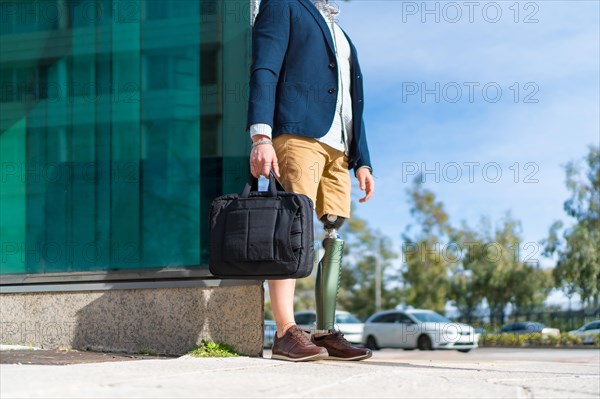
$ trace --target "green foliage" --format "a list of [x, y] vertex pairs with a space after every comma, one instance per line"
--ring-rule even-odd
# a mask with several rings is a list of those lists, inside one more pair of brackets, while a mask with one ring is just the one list
[[545, 246], [544, 254], [549, 255], [557, 254], [557, 263], [554, 272], [554, 277], [558, 285], [570, 299], [576, 293], [580, 294], [582, 300], [595, 308], [598, 304], [600, 292], [600, 252], [598, 245], [600, 238], [600, 153], [599, 147], [589, 146], [589, 152], [585, 158], [586, 170], [582, 170], [580, 163], [570, 162], [566, 165], [566, 185], [571, 194], [569, 199], [564, 204], [564, 208], [567, 214], [575, 219], [576, 223], [572, 228], [565, 230], [560, 238], [560, 231], [563, 222], [556, 222], [551, 226], [548, 237], [543, 242]]
[[156, 351], [154, 351], [149, 348], [145, 346], [142, 346], [138, 352], [138, 353], [142, 355], [156, 356], [160, 356], [159, 355]]
[[[544, 336], [540, 333], [516, 334], [506, 333], [500, 334], [483, 334], [479, 340], [479, 346], [504, 346], [527, 347], [534, 347], [538, 346], [545, 347], [567, 347], [582, 344], [582, 339], [574, 335], [566, 333], [557, 336], [548, 334]], [[599, 339], [594, 342], [600, 342], [600, 339]]]
[[[345, 241], [343, 257], [343, 266], [340, 278], [340, 287], [338, 297], [338, 308], [352, 312], [361, 319], [365, 319], [376, 311], [377, 269], [380, 268], [381, 284], [381, 309], [387, 309], [395, 307], [401, 300], [401, 293], [398, 287], [399, 277], [397, 272], [394, 268], [393, 261], [398, 258], [398, 253], [394, 251], [391, 239], [377, 230], [373, 230], [365, 220], [358, 217], [353, 213], [339, 231]], [[353, 205], [352, 210], [356, 209]]]
[[418, 175], [408, 192], [412, 215], [420, 229], [413, 233], [414, 226], [409, 225], [402, 237], [405, 244], [403, 250], [405, 264], [402, 270], [402, 278], [407, 287], [405, 295], [407, 304], [417, 307], [431, 308], [439, 312], [444, 312], [446, 301], [450, 300], [460, 311], [463, 317], [470, 318], [485, 298], [490, 310], [490, 318], [500, 324], [504, 323], [504, 309], [509, 302], [518, 309], [533, 309], [541, 305], [554, 285], [553, 276], [548, 270], [542, 270], [537, 262], [525, 262], [519, 257], [521, 240], [521, 224], [508, 213], [493, 229], [489, 220], [482, 217], [480, 226], [475, 230], [463, 222], [460, 228], [453, 227], [441, 201], [437, 199], [434, 193], [422, 187], [422, 178]]
[[567, 333], [563, 333], [560, 337], [560, 344], [563, 346], [568, 346], [579, 345], [583, 342], [582, 338], [572, 334]]
[[315, 266], [311, 275], [305, 278], [299, 279], [296, 280], [295, 293], [295, 311], [310, 310], [316, 310], [315, 293], [315, 278], [317, 270], [317, 267]]
[[202, 339], [201, 344], [194, 344], [188, 354], [195, 357], [234, 357], [239, 355], [230, 345], [222, 343], [217, 343], [210, 341], [206, 339]]
[[265, 300], [264, 309], [264, 318], [267, 320], [274, 320], [274, 317], [272, 309], [271, 301], [269, 300]]
[[414, 226], [408, 225], [402, 237], [404, 242], [403, 249], [403, 261], [402, 276], [403, 282], [407, 285], [405, 295], [406, 304], [419, 308], [427, 308], [443, 313], [450, 289], [449, 276], [449, 269], [453, 262], [443, 251], [443, 240], [454, 234], [448, 223], [449, 217], [445, 211], [442, 203], [437, 200], [434, 193], [429, 190], [423, 188], [421, 176], [417, 176], [408, 192], [411, 207], [409, 212], [417, 222], [420, 229], [416, 232], [411, 232]]
[[480, 337], [479, 344], [481, 346], [525, 346], [526, 341], [526, 337], [523, 335], [504, 333], [500, 334], [485, 334]]

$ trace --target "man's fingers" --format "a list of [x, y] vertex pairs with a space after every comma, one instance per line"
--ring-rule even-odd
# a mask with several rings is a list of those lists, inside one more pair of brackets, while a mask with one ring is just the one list
[[275, 174], [277, 178], [280, 178], [280, 175], [278, 163], [276, 157], [273, 161], [273, 169]]
[[262, 148], [256, 148], [251, 152], [250, 161], [250, 166], [253, 176], [257, 178], [262, 175], [267, 178], [269, 178], [271, 169], [272, 169], [278, 179], [282, 176], [280, 176], [279, 166], [277, 161], [277, 157], [275, 153], [272, 149]]
[[369, 200], [372, 196], [374, 192], [374, 181], [371, 175], [364, 177], [363, 175], [362, 180], [362, 182], [360, 178], [359, 181], [361, 181], [361, 188], [362, 190], [366, 190], [365, 196], [358, 201], [361, 203], [363, 203]]
[[365, 176], [363, 175], [359, 175], [359, 185], [361, 190], [365, 190], [366, 189]]
[[269, 178], [270, 166], [271, 166], [270, 163], [266, 162], [263, 161], [262, 166], [262, 175], [266, 177], [267, 178]]
[[374, 181], [372, 177], [373, 176], [368, 176], [366, 184], [367, 184], [367, 188], [366, 192], [367, 194], [365, 198], [365, 201], [369, 200], [372, 196], [374, 191]]
[[250, 171], [252, 175], [252, 176], [257, 177], [256, 174], [254, 164], [252, 157], [251, 156], [249, 163]]

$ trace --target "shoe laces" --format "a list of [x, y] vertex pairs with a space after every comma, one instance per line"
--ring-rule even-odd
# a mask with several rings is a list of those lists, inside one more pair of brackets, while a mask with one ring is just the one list
[[348, 341], [344, 338], [344, 334], [340, 331], [336, 330], [331, 330], [331, 334], [332, 336], [336, 341], [345, 345], [351, 345], [349, 341]]
[[310, 340], [303, 331], [302, 329], [298, 328], [294, 328], [292, 332], [291, 330], [292, 335], [296, 337], [299, 341], [305, 345], [313, 344], [312, 343]]

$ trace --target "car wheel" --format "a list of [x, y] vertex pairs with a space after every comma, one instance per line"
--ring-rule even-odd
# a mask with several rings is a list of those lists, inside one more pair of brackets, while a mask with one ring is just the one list
[[418, 340], [418, 346], [419, 350], [428, 351], [433, 350], [431, 340], [427, 335], [421, 335]]
[[368, 349], [375, 350], [379, 350], [379, 348], [377, 345], [377, 343], [374, 337], [370, 335], [367, 339], [366, 342], [366, 346]]
[[472, 349], [459, 349], [458, 352], [467, 353]]
[[417, 348], [403, 348], [404, 351], [411, 351]]

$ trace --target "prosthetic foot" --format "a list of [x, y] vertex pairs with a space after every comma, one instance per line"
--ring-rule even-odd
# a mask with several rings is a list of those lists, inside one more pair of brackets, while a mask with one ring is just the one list
[[333, 215], [324, 215], [320, 220], [324, 223], [325, 237], [322, 243], [325, 252], [318, 264], [315, 287], [316, 300], [317, 332], [326, 332], [335, 328], [335, 315], [337, 295], [339, 288], [341, 269], [342, 253], [344, 242], [337, 233], [337, 230], [342, 224], [345, 218]]

